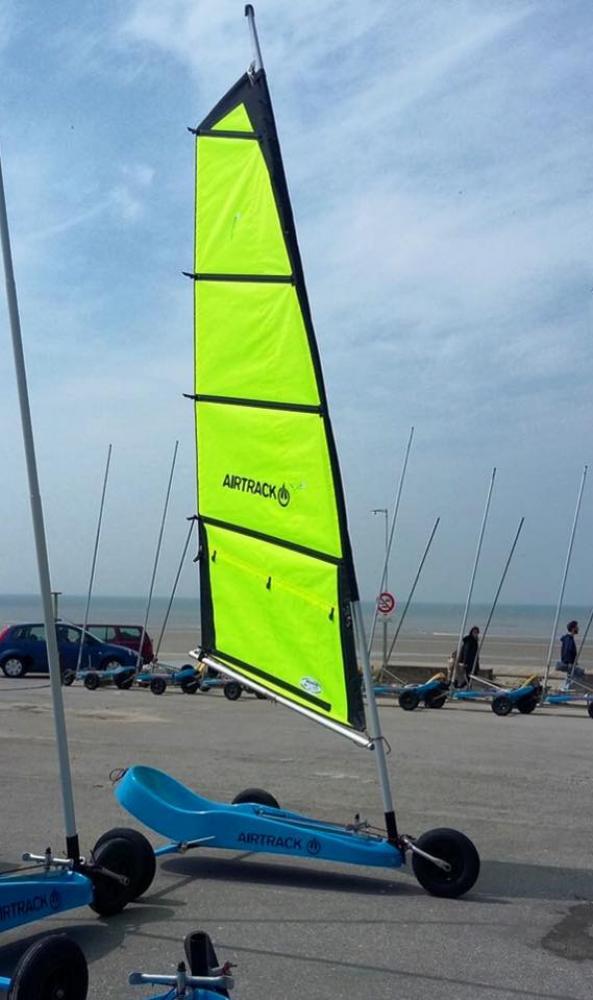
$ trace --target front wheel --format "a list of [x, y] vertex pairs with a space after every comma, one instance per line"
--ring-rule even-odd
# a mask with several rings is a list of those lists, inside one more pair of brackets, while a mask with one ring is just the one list
[[257, 788], [247, 788], [236, 795], [231, 804], [252, 803], [278, 809], [280, 808], [279, 802], [271, 793], [263, 789]]
[[84, 678], [84, 685], [87, 690], [92, 691], [96, 690], [100, 684], [100, 678], [97, 672], [88, 672]]
[[228, 700], [233, 701], [237, 700], [241, 697], [242, 691], [241, 685], [238, 682], [230, 681], [224, 684], [223, 691], [224, 695]]
[[15, 679], [24, 677], [26, 672], [26, 666], [24, 661], [18, 656], [9, 656], [2, 664], [2, 669], [5, 675], [11, 679]]
[[593, 700], [589, 700], [587, 706], [587, 711], [591, 719], [592, 718], [593, 720]]
[[62, 674], [62, 678], [61, 678], [63, 686], [71, 686], [74, 682], [76, 675], [74, 670], [66, 669]]
[[413, 711], [418, 707], [420, 699], [416, 691], [410, 691], [403, 691], [399, 696], [398, 701], [401, 708], [406, 711]]
[[506, 716], [511, 713], [513, 706], [511, 699], [505, 695], [501, 695], [494, 698], [491, 705], [491, 709], [497, 716], [502, 717]]
[[438, 859], [447, 862], [450, 868], [447, 872], [431, 861], [417, 854], [412, 853], [412, 868], [419, 883], [432, 895], [450, 898], [458, 897], [470, 890], [478, 878], [480, 867], [479, 855], [473, 842], [464, 834], [454, 829], [442, 828], [429, 831], [422, 835], [415, 843], [417, 847]]
[[129, 828], [113, 828], [102, 835], [97, 841], [93, 850], [93, 857], [96, 861], [98, 849], [107, 842], [117, 839], [126, 841], [133, 848], [135, 862], [133, 871], [129, 872], [130, 882], [128, 893], [130, 899], [135, 899], [141, 896], [149, 887], [153, 881], [156, 869], [156, 860], [152, 846], [145, 836], [139, 831]]
[[150, 684], [150, 688], [153, 694], [158, 695], [162, 695], [165, 691], [167, 687], [167, 682], [164, 677], [156, 676], [152, 678]]
[[53, 1000], [58, 997], [67, 1000], [86, 1000], [88, 989], [88, 970], [85, 956], [77, 943], [63, 933], [44, 937], [27, 949], [21, 957], [13, 974], [7, 1000]]

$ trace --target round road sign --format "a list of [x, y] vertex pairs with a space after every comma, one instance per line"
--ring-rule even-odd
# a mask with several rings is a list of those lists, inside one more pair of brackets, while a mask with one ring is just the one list
[[395, 597], [389, 592], [383, 592], [378, 596], [377, 607], [379, 612], [386, 615], [391, 613], [394, 609], [396, 605]]

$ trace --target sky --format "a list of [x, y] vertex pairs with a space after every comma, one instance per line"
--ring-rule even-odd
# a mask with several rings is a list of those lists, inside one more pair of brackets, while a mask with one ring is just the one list
[[[493, 595], [521, 515], [525, 524], [501, 600], [552, 604], [557, 597], [583, 465], [593, 462], [593, 251], [591, 150], [593, 90], [590, 50], [593, 10], [589, 0], [305, 0], [258, 0], [256, 14], [293, 206], [345, 486], [350, 526], [362, 596], [370, 600], [376, 591], [383, 553], [383, 519], [371, 510], [392, 506], [410, 426], [416, 428], [394, 541], [389, 581], [397, 597], [405, 596], [436, 516], [441, 522], [417, 592], [418, 601], [464, 600], [492, 468], [498, 469], [474, 596], [487, 603]], [[182, 395], [192, 391], [192, 285], [181, 273], [193, 265], [193, 142], [188, 132], [248, 66], [252, 49], [239, 0], [59, 0], [0, 0], [0, 138], [53, 585], [68, 594], [86, 593], [108, 444], [113, 450], [95, 584], [97, 594], [139, 595], [148, 589], [174, 445], [179, 447], [155, 593], [169, 593], [195, 502], [193, 407]], [[2, 293], [0, 297], [0, 593], [32, 593], [38, 586], [9, 331]], [[593, 605], [593, 468], [586, 485], [566, 594], [567, 604]], [[195, 566], [187, 561], [179, 592], [190, 596], [197, 587]]]

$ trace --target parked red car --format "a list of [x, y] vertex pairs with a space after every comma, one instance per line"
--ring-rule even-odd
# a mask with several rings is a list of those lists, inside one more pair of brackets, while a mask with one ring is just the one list
[[[122, 624], [88, 624], [88, 630], [100, 639], [108, 643], [126, 647], [135, 651], [139, 651], [142, 632], [142, 626]], [[149, 635], [145, 632], [142, 647], [142, 661], [146, 664], [151, 663], [154, 658], [153, 644]]]

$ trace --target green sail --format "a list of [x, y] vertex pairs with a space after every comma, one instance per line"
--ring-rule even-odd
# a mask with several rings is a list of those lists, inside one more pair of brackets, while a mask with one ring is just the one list
[[202, 632], [201, 655], [205, 662], [362, 743], [367, 744], [360, 678], [356, 663], [351, 604], [358, 596], [347, 526], [342, 486], [286, 182], [265, 75], [263, 71], [242, 77], [196, 129], [195, 383]]

